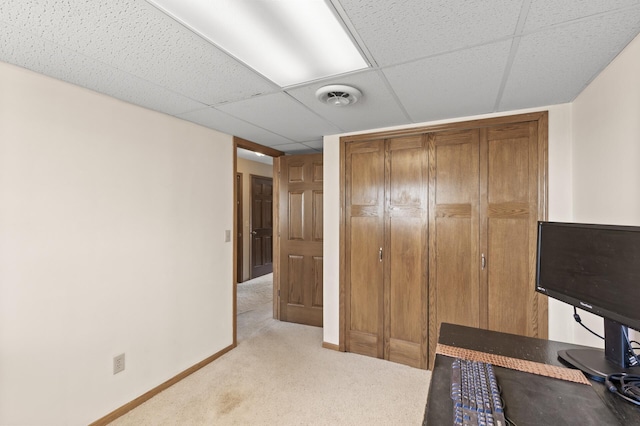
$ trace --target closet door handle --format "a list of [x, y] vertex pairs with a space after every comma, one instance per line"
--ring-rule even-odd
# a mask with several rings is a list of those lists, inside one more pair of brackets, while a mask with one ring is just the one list
[[486, 258], [484, 253], [482, 253], [481, 258], [481, 265], [483, 271], [486, 267]]
[[382, 262], [383, 260], [383, 249], [381, 246], [379, 249], [379, 262]]

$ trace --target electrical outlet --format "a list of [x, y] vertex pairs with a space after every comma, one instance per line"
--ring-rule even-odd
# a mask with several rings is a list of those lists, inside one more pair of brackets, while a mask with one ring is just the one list
[[124, 371], [125, 367], [125, 354], [123, 353], [113, 358], [113, 373], [114, 375], [123, 371]]

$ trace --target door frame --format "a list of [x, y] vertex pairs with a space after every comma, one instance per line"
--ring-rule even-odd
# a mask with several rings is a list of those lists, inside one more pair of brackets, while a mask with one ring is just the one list
[[[237, 220], [237, 183], [236, 178], [237, 172], [237, 149], [241, 148], [274, 157], [273, 179], [274, 183], [274, 192], [276, 189], [276, 185], [278, 178], [275, 167], [277, 158], [285, 154], [284, 152], [252, 142], [242, 138], [233, 136], [233, 189], [233, 229], [237, 229], [238, 225]], [[238, 257], [237, 238], [232, 239], [233, 245], [232, 281], [233, 295], [232, 299], [233, 307], [232, 311], [233, 334], [233, 340], [232, 347], [237, 347], [237, 267]], [[274, 234], [276, 231], [276, 227], [277, 219], [274, 218]], [[274, 284], [276, 275], [276, 267], [274, 263]], [[276, 292], [275, 285], [274, 286], [274, 294]], [[275, 240], [274, 242], [274, 251], [275, 249]]]
[[[340, 175], [339, 179], [340, 191], [339, 256], [339, 340], [338, 351], [346, 351], [346, 287], [346, 267], [345, 263], [346, 255], [345, 247], [346, 241], [346, 197], [345, 190], [346, 178], [345, 174], [346, 158], [346, 147], [348, 142], [379, 139], [385, 139], [394, 137], [416, 135], [439, 131], [484, 128], [503, 124], [518, 123], [530, 121], [536, 121], [539, 141], [538, 148], [538, 217], [542, 220], [546, 220], [548, 216], [548, 111], [535, 112], [491, 118], [402, 129], [340, 137]], [[547, 302], [545, 298], [537, 307], [542, 316], [548, 318]], [[438, 330], [433, 330], [434, 324], [428, 324], [429, 334], [438, 335]], [[543, 329], [548, 327], [544, 324], [539, 324]]]

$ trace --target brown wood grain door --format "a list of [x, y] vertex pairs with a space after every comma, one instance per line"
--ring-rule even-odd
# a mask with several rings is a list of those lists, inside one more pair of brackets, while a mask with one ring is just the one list
[[384, 325], [383, 321], [384, 295], [384, 252], [384, 213], [385, 157], [383, 140], [347, 143], [345, 157], [345, 254], [345, 277], [346, 351], [379, 358], [384, 357]]
[[482, 210], [487, 232], [483, 244], [486, 248], [485, 289], [487, 296], [487, 307], [486, 328], [509, 333], [534, 337], [547, 337], [546, 304], [542, 302], [543, 296], [534, 291], [539, 188], [538, 183], [538, 122], [526, 122], [514, 124], [497, 126], [486, 129], [486, 135], [483, 139], [483, 149], [486, 153], [486, 163], [485, 205]]
[[[420, 318], [413, 323], [417, 310], [412, 301], [420, 299], [427, 311], [428, 325], [421, 337], [428, 339], [427, 361], [433, 361], [440, 323], [446, 322], [547, 339], [548, 311], [546, 298], [535, 292], [536, 224], [547, 217], [548, 114], [543, 112], [432, 126], [418, 130], [427, 143], [427, 160], [423, 164], [414, 137], [402, 131], [350, 136], [341, 139], [341, 200], [342, 204], [340, 238], [341, 245], [340, 286], [340, 349], [411, 364], [418, 344], [414, 338]], [[428, 179], [426, 199], [416, 199], [412, 192], [420, 179]], [[417, 294], [420, 274], [427, 274], [428, 298]], [[428, 226], [418, 226], [425, 200]], [[420, 249], [420, 235], [427, 237], [427, 248]], [[384, 256], [376, 259], [375, 252], [381, 249]], [[403, 351], [394, 355], [394, 346]]]
[[242, 173], [236, 173], [236, 240], [236, 281], [239, 283], [244, 281], [243, 272], [243, 220], [244, 222], [243, 213], [243, 196]]
[[280, 157], [279, 198], [279, 258], [280, 320], [321, 327], [323, 323], [323, 161], [322, 154], [287, 156]]
[[405, 137], [386, 140], [385, 183], [385, 253], [389, 253], [384, 258], [384, 323], [385, 359], [423, 369], [427, 368], [428, 329], [427, 301], [428, 289], [427, 283], [428, 213], [428, 171], [425, 135]]
[[533, 337], [546, 337], [546, 305], [534, 291], [536, 244], [536, 226], [539, 215], [539, 163], [538, 122], [532, 121], [461, 131], [431, 133], [429, 137], [430, 164], [432, 172], [430, 177], [429, 278], [430, 356], [434, 354], [440, 323], [445, 322]]
[[250, 258], [251, 262], [251, 279], [273, 272], [273, 182], [272, 178], [251, 175], [251, 254]]
[[346, 233], [346, 275], [348, 281], [346, 287], [347, 351], [385, 359], [421, 368], [427, 367], [427, 209], [427, 184], [428, 180], [427, 153], [423, 135], [382, 140], [350, 143], [346, 148], [345, 164]]
[[429, 272], [430, 360], [434, 359], [438, 331], [441, 323], [445, 322], [476, 327], [483, 326], [480, 319], [481, 312], [485, 312], [480, 289], [481, 257], [480, 246], [480, 176], [479, 129], [435, 133], [429, 134], [430, 191], [429, 200], [430, 205], [429, 222]]

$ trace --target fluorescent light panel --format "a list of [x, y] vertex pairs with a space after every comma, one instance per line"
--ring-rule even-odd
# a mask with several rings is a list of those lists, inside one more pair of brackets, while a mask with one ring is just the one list
[[146, 0], [275, 83], [283, 87], [366, 68], [368, 65], [325, 0]]

